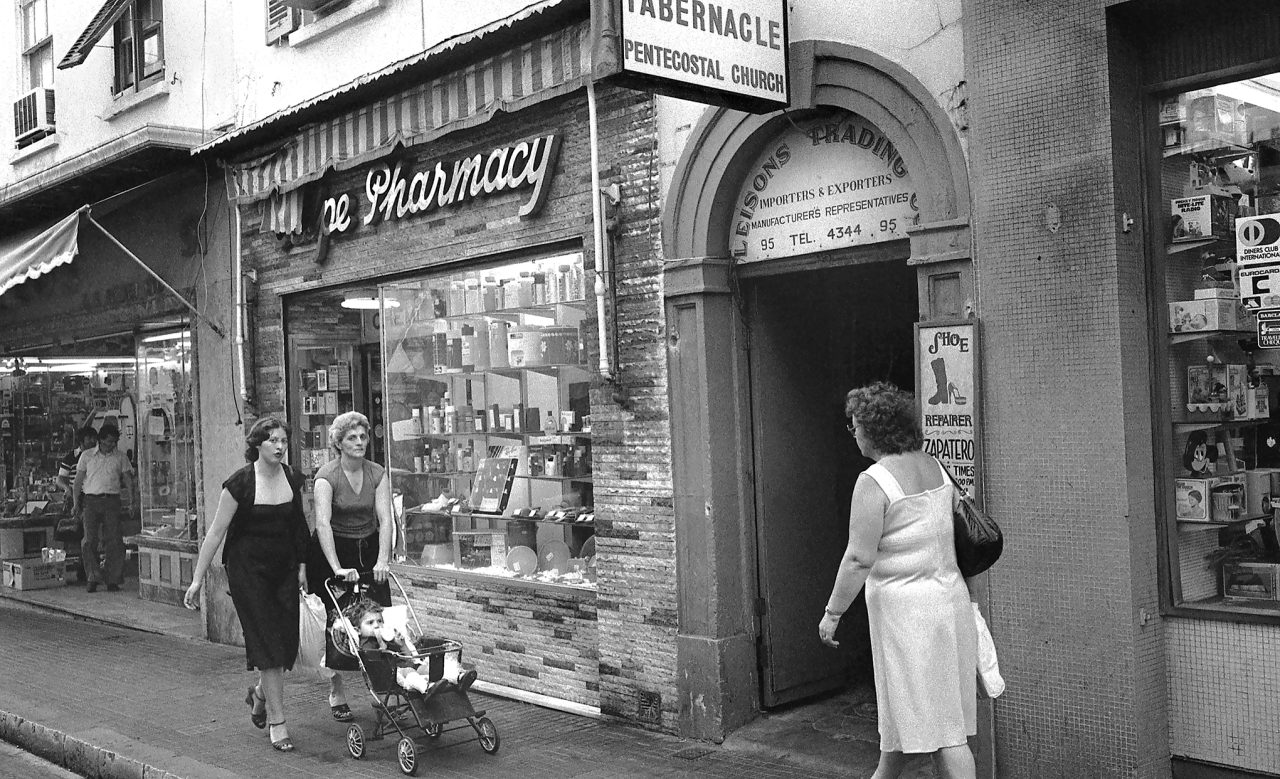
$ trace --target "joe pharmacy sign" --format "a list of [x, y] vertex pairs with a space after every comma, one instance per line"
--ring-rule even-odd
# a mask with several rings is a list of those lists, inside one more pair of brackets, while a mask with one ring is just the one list
[[363, 206], [359, 214], [353, 213], [351, 195], [347, 193], [326, 199], [323, 204], [322, 229], [326, 234], [344, 233], [353, 228], [355, 218], [365, 225], [430, 212], [443, 207], [458, 206], [479, 198], [507, 191], [530, 190], [529, 196], [519, 208], [518, 214], [522, 219], [537, 214], [545, 201], [559, 151], [559, 136], [554, 133], [462, 157], [451, 162], [439, 161], [416, 172], [401, 163], [379, 165], [367, 173], [363, 195]]
[[789, 105], [787, 14], [787, 0], [733, 0], [713, 3], [706, 0], [621, 0], [622, 71], [683, 89], [680, 95], [712, 104], [724, 102], [715, 96], [703, 97], [693, 93], [711, 93], [747, 100], [766, 111]]

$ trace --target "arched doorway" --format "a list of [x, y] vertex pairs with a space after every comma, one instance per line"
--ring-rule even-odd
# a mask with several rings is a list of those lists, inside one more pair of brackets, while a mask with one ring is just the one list
[[[912, 373], [862, 363], [835, 370], [830, 360], [844, 338], [863, 339], [868, 351], [886, 337], [910, 359], [913, 322], [971, 309], [967, 173], [959, 138], [949, 118], [923, 86], [902, 68], [860, 48], [809, 40], [792, 47], [793, 105], [790, 111], [757, 116], [719, 108], [708, 109], [692, 134], [675, 172], [664, 215], [663, 236], [676, 494], [680, 604], [679, 662], [684, 732], [695, 737], [718, 738], [754, 716], [760, 708], [842, 685], [849, 662], [816, 648], [816, 623], [832, 579], [819, 563], [844, 541], [852, 443], [831, 434], [843, 412], [830, 401], [862, 378], [893, 378], [910, 387]], [[882, 134], [911, 176], [915, 225], [868, 240], [820, 245], [798, 241], [792, 250], [751, 260], [733, 240], [742, 218], [743, 192], [780, 136], [829, 117], [847, 117]], [[853, 317], [840, 291], [851, 290], [864, 300]], [[864, 323], [877, 318], [890, 324], [889, 332], [872, 335]], [[817, 525], [794, 521], [810, 512], [823, 515]]]

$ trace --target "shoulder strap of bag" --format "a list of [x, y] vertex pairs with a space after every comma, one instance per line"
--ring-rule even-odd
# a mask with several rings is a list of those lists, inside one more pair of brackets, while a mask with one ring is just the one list
[[895, 477], [881, 463], [874, 463], [866, 469], [865, 473], [875, 479], [891, 503], [904, 497], [904, 493]]
[[962, 488], [954, 478], [954, 477], [941, 461], [935, 457], [935, 461], [946, 480], [950, 481], [950, 482], [958, 493], [962, 496], [966, 494], [964, 488]]

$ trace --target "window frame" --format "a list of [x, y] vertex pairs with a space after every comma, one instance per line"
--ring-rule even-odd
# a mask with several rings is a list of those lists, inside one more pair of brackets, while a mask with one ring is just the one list
[[[48, 21], [48, 0], [19, 0], [19, 7], [21, 42], [21, 87], [20, 92], [24, 94], [40, 87], [52, 88], [56, 69], [53, 57], [52, 42], [53, 38]], [[34, 39], [32, 31], [28, 25], [33, 21], [28, 15], [28, 10], [38, 6], [43, 9], [44, 19], [44, 36]], [[42, 61], [47, 63], [47, 68], [37, 67]]]
[[[1246, 68], [1232, 67], [1143, 86], [1140, 147], [1142, 156], [1141, 189], [1145, 197], [1147, 260], [1146, 272], [1151, 360], [1152, 446], [1156, 512], [1160, 611], [1163, 616], [1251, 624], [1280, 625], [1280, 601], [1234, 601], [1221, 598], [1205, 601], [1190, 601], [1183, 599], [1180, 551], [1180, 531], [1175, 502], [1176, 469], [1167, 465], [1175, 456], [1170, 370], [1174, 351], [1168, 330], [1167, 286], [1168, 240], [1164, 229], [1169, 217], [1169, 201], [1162, 182], [1163, 147], [1159, 105], [1166, 98], [1280, 72], [1280, 60], [1271, 59]], [[1280, 409], [1272, 409], [1272, 421], [1280, 421]]]
[[[123, 15], [113, 25], [113, 95], [119, 97], [132, 92], [139, 92], [164, 79], [165, 71], [163, 24], [163, 0], [131, 0]], [[156, 65], [150, 71], [146, 71], [147, 59], [146, 54], [147, 42], [153, 38], [156, 42], [157, 50]], [[147, 19], [140, 19], [139, 8], [145, 2], [149, 7], [149, 11], [155, 16]]]

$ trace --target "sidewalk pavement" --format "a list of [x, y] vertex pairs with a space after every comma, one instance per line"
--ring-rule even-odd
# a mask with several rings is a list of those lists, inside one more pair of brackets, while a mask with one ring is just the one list
[[[245, 671], [243, 650], [193, 637], [139, 631], [0, 597], [0, 656], [7, 658], [0, 679], [0, 737], [86, 777], [139, 779], [261, 777], [391, 777], [399, 775], [393, 738], [370, 742], [364, 760], [356, 761], [346, 753], [346, 725], [332, 720], [327, 706], [327, 684], [315, 675], [296, 674], [286, 682], [286, 712], [296, 752], [273, 752], [266, 733], [252, 727], [243, 698], [255, 675]], [[732, 739], [724, 745], [684, 740], [627, 726], [473, 692], [476, 709], [485, 709], [498, 728], [502, 748], [490, 756], [462, 730], [434, 741], [420, 739], [420, 774], [447, 777], [727, 777], [866, 777], [874, 767], [876, 750], [865, 734], [825, 739], [829, 748], [810, 751], [794, 743], [796, 733], [840, 725], [784, 717], [763, 720], [778, 738]], [[352, 674], [347, 688], [358, 722], [371, 731], [374, 718], [365, 686]]]

